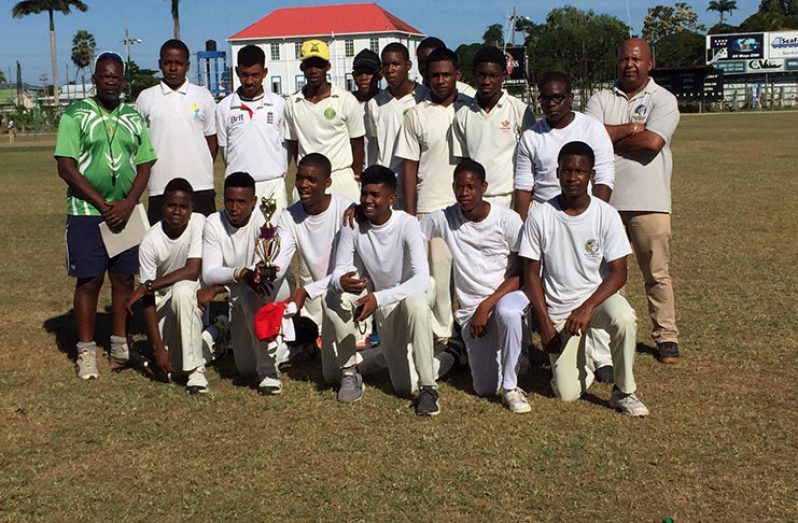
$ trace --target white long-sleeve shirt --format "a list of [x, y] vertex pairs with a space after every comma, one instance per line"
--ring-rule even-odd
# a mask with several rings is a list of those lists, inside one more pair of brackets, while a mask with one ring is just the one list
[[305, 210], [301, 202], [295, 203], [282, 212], [276, 221], [281, 242], [281, 251], [274, 264], [280, 268], [278, 278], [282, 277], [289, 266], [294, 254], [298, 252], [308, 268], [314, 281], [304, 287], [310, 299], [314, 299], [324, 293], [328, 287], [335, 260], [334, 246], [338, 233], [342, 226], [344, 212], [354, 202], [343, 196], [333, 193], [329, 207], [322, 213], [310, 216]]
[[556, 171], [558, 164], [557, 157], [562, 146], [573, 141], [585, 142], [593, 149], [595, 157], [595, 175], [593, 183], [606, 185], [612, 189], [614, 185], [615, 175], [615, 161], [613, 145], [609, 136], [601, 122], [590, 116], [574, 111], [574, 120], [567, 126], [561, 129], [553, 129], [544, 117], [523, 133], [518, 147], [515, 180], [515, 189], [527, 191], [532, 191], [534, 202], [543, 203], [559, 195], [561, 190]]
[[202, 263], [202, 273], [205, 284], [210, 285], [227, 285], [235, 283], [234, 275], [236, 268], [243, 267], [253, 268], [257, 261], [255, 251], [255, 243], [260, 234], [260, 228], [265, 222], [263, 215], [257, 207], [253, 212], [247, 224], [237, 228], [230, 224], [225, 209], [210, 216], [206, 219], [203, 234]]
[[353, 230], [348, 226], [341, 229], [336, 250], [335, 267], [332, 277], [332, 285], [339, 291], [343, 291], [339, 279], [345, 274], [356, 269], [354, 262], [354, 254], [358, 255], [367, 273], [359, 276], [371, 279], [377, 304], [381, 306], [397, 302], [410, 295], [426, 291], [430, 284], [429, 268], [423, 241], [423, 237], [418, 220], [402, 211], [392, 211], [392, 215], [385, 224], [379, 226], [371, 224], [359, 225]]

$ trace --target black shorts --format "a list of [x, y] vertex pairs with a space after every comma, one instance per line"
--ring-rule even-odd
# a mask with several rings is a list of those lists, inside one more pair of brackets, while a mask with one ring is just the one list
[[[216, 194], [214, 189], [195, 191], [193, 195], [193, 211], [208, 216], [216, 212], [215, 198]], [[163, 218], [163, 207], [165, 195], [159, 195], [148, 197], [148, 208], [147, 213], [150, 224], [153, 225]]]
[[137, 274], [139, 269], [138, 256], [138, 246], [129, 249], [109, 259], [98, 225], [103, 222], [102, 216], [78, 216], [68, 215], [66, 228], [67, 258], [67, 271], [69, 276], [80, 278], [92, 278], [103, 274], [107, 271], [120, 274]]

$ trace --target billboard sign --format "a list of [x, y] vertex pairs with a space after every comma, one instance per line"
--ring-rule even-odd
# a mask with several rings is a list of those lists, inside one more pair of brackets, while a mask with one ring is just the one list
[[723, 71], [726, 75], [744, 74], [747, 72], [746, 63], [745, 61], [740, 60], [738, 61], [728, 61], [718, 62], [713, 65], [718, 69]]
[[798, 57], [798, 31], [780, 31], [776, 32], [771, 32], [767, 33], [768, 49], [768, 53], [767, 58], [774, 59], [778, 59]]
[[527, 82], [526, 59], [526, 47], [507, 47], [505, 50], [505, 54], [507, 61], [507, 75], [505, 83], [510, 85], [515, 84], [523, 84]]
[[748, 34], [712, 35], [707, 35], [707, 63], [713, 63], [732, 60], [761, 59], [765, 59], [765, 33], [750, 33]]
[[751, 60], [747, 62], [747, 68], [750, 73], [757, 73], [784, 72], [784, 59], [760, 59], [758, 60]]

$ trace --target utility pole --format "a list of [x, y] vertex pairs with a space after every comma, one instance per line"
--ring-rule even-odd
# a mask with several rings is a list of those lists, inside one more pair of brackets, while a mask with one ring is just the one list
[[510, 19], [511, 23], [511, 45], [515, 47], [516, 20], [517, 17], [516, 12], [516, 8], [517, 7], [513, 6], [512, 14]]
[[132, 94], [132, 78], [130, 69], [131, 61], [131, 57], [130, 46], [136, 44], [142, 43], [142, 40], [138, 38], [130, 38], [127, 27], [125, 30], [125, 37], [122, 42], [126, 48], [126, 58], [127, 62], [126, 66], [128, 89], [128, 98], [130, 98]]

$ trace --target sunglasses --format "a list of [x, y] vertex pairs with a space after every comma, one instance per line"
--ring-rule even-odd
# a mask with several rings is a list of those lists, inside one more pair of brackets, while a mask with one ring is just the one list
[[94, 62], [95, 70], [99, 62], [106, 60], [111, 60], [116, 62], [122, 65], [123, 75], [125, 71], [125, 64], [124, 60], [121, 55], [115, 52], [111, 51], [104, 51], [99, 54], [96, 58]]

